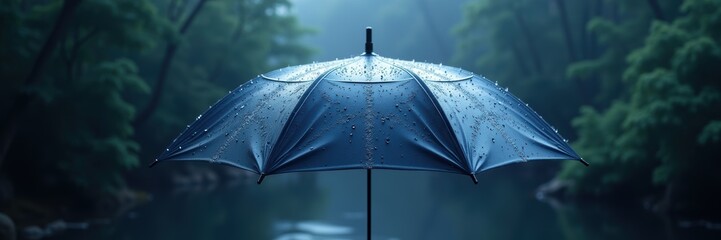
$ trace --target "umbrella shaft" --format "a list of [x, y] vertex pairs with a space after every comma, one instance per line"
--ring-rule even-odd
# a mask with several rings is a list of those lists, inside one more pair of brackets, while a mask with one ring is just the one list
[[367, 169], [367, 239], [370, 240], [371, 238], [371, 169]]

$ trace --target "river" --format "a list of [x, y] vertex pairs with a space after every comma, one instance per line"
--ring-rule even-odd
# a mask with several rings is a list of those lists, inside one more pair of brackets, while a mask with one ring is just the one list
[[[536, 200], [533, 190], [544, 181], [530, 172], [527, 166], [511, 166], [478, 174], [479, 184], [475, 185], [468, 176], [440, 173], [377, 170], [373, 172], [372, 222], [374, 239], [500, 239], [508, 240], [534, 239], [670, 239], [721, 239], [721, 231], [707, 228], [710, 223], [694, 220], [670, 220], [638, 208], [627, 209], [600, 204], [550, 204]], [[92, 226], [86, 230], [70, 230], [48, 239], [64, 240], [101, 239], [116, 240], [135, 239], [172, 240], [193, 239], [272, 239], [276, 240], [311, 239], [326, 240], [365, 239], [365, 211], [366, 207], [365, 170], [316, 173], [299, 173], [268, 176], [261, 185], [246, 183], [217, 187], [212, 190], [186, 191], [178, 190], [155, 195], [154, 200], [104, 224]]]

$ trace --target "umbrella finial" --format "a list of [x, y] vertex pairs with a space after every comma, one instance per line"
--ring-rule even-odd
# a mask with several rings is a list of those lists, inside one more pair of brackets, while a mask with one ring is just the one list
[[365, 55], [372, 55], [373, 51], [372, 34], [372, 29], [371, 27], [367, 27], [366, 30], [366, 36], [365, 51]]

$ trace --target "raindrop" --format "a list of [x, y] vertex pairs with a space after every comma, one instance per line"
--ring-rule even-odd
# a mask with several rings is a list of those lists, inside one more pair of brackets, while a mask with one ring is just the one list
[[506, 91], [504, 92], [508, 92], [509, 90], [509, 88], [507, 86], [504, 90]]
[[492, 143], [495, 143], [495, 138], [492, 138]]
[[353, 124], [351, 128], [353, 129], [356, 129], [356, 126], [354, 125]]

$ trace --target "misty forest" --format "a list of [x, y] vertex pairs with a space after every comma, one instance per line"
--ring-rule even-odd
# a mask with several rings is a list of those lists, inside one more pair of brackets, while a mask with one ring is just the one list
[[162, 164], [147, 168], [174, 138], [210, 106], [248, 80], [278, 68], [357, 56], [362, 52], [365, 26], [373, 26], [375, 52], [385, 57], [461, 67], [503, 86], [543, 116], [590, 166], [573, 161], [555, 161], [514, 164], [478, 174], [477, 186], [465, 176], [443, 173], [392, 171], [374, 171], [374, 234], [380, 239], [713, 239], [721, 237], [721, 83], [721, 0], [458, 0], [446, 1], [412, 0], [384, 1], [280, 0], [5, 0], [0, 7], [0, 204], [0, 239], [361, 239], [365, 234], [365, 174], [355, 170], [270, 176], [259, 186], [257, 174], [228, 166], [198, 162]]

